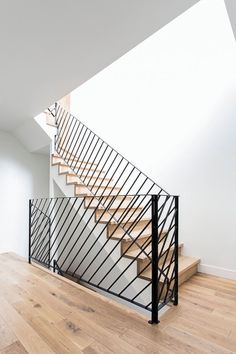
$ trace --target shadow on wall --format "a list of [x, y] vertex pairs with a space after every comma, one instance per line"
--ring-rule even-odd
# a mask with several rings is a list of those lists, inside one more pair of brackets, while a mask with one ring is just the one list
[[23, 256], [27, 256], [28, 234], [28, 199], [36, 197], [48, 196], [49, 164], [49, 157], [30, 153], [21, 145], [15, 137], [8, 133], [0, 131], [0, 196], [1, 194], [0, 205], [1, 231], [0, 238], [0, 252], [13, 251]]

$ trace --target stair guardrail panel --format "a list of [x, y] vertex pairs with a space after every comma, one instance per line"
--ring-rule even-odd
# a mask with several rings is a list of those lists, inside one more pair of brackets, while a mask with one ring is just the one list
[[31, 200], [29, 206], [29, 262], [34, 261], [82, 284], [96, 288], [151, 312], [151, 323], [159, 323], [158, 313], [161, 308], [171, 301], [176, 305], [178, 304], [178, 218], [179, 209], [178, 197], [170, 195], [76, 118], [57, 105], [48, 111], [56, 118], [57, 132], [55, 139], [55, 155], [59, 168], [62, 164], [70, 171], [67, 176], [67, 182], [74, 185], [75, 197], [44, 198]]
[[[178, 288], [177, 284], [178, 248], [178, 210], [177, 201], [178, 197], [166, 195], [130, 196], [133, 201], [133, 207], [132, 212], [128, 214], [126, 209], [120, 214], [117, 223], [113, 217], [117, 212], [117, 198], [119, 197], [119, 202], [124, 203], [127, 196], [113, 196], [112, 202], [103, 209], [98, 202], [96, 207], [89, 208], [89, 204], [85, 207], [85, 197], [69, 197], [47, 198], [31, 200], [30, 233], [30, 253], [29, 260], [34, 261], [63, 275], [104, 291], [152, 312], [152, 323], [158, 323], [158, 311], [171, 300], [177, 305]], [[90, 202], [97, 201], [96, 197], [91, 197]], [[112, 210], [112, 215], [106, 213], [108, 209]], [[85, 223], [84, 216], [90, 211]], [[116, 209], [112, 209], [114, 203]], [[139, 206], [142, 200], [142, 207]], [[122, 223], [123, 228], [119, 228]]]

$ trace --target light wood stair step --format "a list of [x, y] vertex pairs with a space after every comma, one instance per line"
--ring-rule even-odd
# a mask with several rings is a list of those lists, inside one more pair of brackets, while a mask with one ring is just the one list
[[[137, 259], [137, 265], [138, 273], [147, 267], [150, 263], [151, 262], [149, 256], [151, 257], [152, 252], [151, 237], [148, 245], [145, 247], [144, 252], [139, 248], [136, 248], [136, 249], [132, 251], [128, 250], [123, 256], [127, 258], [133, 259]], [[171, 258], [175, 249], [174, 244], [169, 251], [167, 256], [165, 252], [168, 248], [168, 242], [167, 245], [163, 245], [163, 241], [158, 245], [159, 255], [160, 255], [159, 262], [159, 266], [163, 264], [164, 261], [168, 262]], [[178, 247], [179, 256], [181, 255], [182, 247], [183, 249], [183, 245], [181, 242]], [[162, 247], [164, 247], [161, 256], [160, 253]]]
[[138, 217], [142, 210], [142, 208], [122, 208], [116, 209], [110, 208], [106, 211], [104, 213], [104, 208], [100, 208], [95, 211], [95, 217], [97, 221], [100, 217], [101, 215], [101, 219], [98, 221], [103, 223], [108, 222], [113, 216], [116, 220], [120, 219], [125, 220], [121, 222], [124, 222], [132, 216], [132, 218]]
[[[110, 237], [112, 233], [112, 237], [117, 237], [117, 233], [118, 235], [122, 234], [121, 238], [122, 237], [124, 233], [124, 229], [127, 230], [132, 229], [133, 227], [133, 231], [139, 229], [141, 231], [143, 230], [146, 225], [150, 223], [150, 218], [145, 218], [143, 217], [142, 219], [137, 222], [136, 220], [135, 222], [135, 218], [130, 218], [129, 221], [125, 221], [121, 223], [118, 224], [121, 226], [117, 227], [117, 223], [116, 221], [112, 221], [108, 223], [107, 230], [108, 234], [107, 232], [108, 237]], [[132, 231], [128, 231], [131, 232], [133, 232]]]
[[[60, 149], [60, 154], [54, 153], [56, 155], [63, 158], [63, 157], [70, 156], [72, 157], [70, 158], [77, 158], [79, 157], [72, 152], [74, 151], [69, 151], [63, 148]], [[72, 148], [72, 150], [76, 150], [74, 149]]]
[[133, 198], [134, 197], [129, 196], [125, 197], [120, 195], [117, 195], [108, 197], [100, 198], [94, 198], [90, 196], [85, 197], [85, 208], [92, 208], [92, 209], [97, 207], [100, 205], [107, 206], [109, 203], [109, 205], [112, 209], [113, 207], [116, 208], [120, 205], [122, 207], [126, 207], [130, 204], [132, 204], [131, 202]]
[[[141, 250], [139, 247], [138, 249], [132, 250], [127, 251], [124, 255], [125, 257], [133, 259], [137, 257], [137, 259], [143, 260], [147, 258], [147, 257], [144, 253], [138, 254], [142, 251]], [[145, 251], [149, 256], [149, 254], [151, 255], [152, 248], [151, 243], [147, 246], [146, 245]], [[162, 242], [158, 245], [158, 249], [160, 250], [163, 246], [163, 242]], [[180, 251], [183, 246], [183, 243], [182, 242], [179, 246], [179, 249]], [[168, 245], [165, 247], [164, 248], [162, 253], [166, 250]], [[174, 250], [174, 246], [172, 246], [171, 249]]]
[[[78, 196], [83, 196], [83, 197], [87, 196], [91, 196], [94, 194], [99, 197], [100, 196], [108, 196], [110, 193], [115, 195], [119, 193], [120, 189], [120, 188], [115, 187], [114, 189], [112, 186], [104, 186], [94, 185], [96, 186], [91, 185], [87, 186], [83, 185], [75, 185], [75, 195]], [[90, 187], [90, 191], [89, 189]]]
[[[189, 279], [190, 277], [196, 273], [197, 273], [198, 265], [200, 263], [200, 259], [199, 258], [184, 256], [180, 255], [182, 256], [179, 256], [179, 269], [178, 273], [179, 277], [179, 286], [185, 281]], [[139, 277], [146, 280], [150, 281], [152, 277], [151, 276], [152, 272], [151, 267], [150, 265], [146, 270], [142, 272]], [[174, 265], [173, 263], [170, 267], [169, 274], [168, 272], [169, 276], [171, 274], [173, 270]], [[162, 277], [161, 280], [162, 282]]]
[[80, 166], [80, 164], [82, 169], [82, 166], [97, 166], [97, 164], [92, 162], [88, 161], [77, 160], [73, 158], [68, 159], [64, 159], [61, 157], [53, 154], [52, 157], [52, 165], [54, 165], [60, 163], [65, 163], [74, 167], [75, 166]]
[[[151, 237], [151, 230], [150, 226], [147, 226], [145, 229], [139, 225], [137, 225], [137, 227], [133, 229], [129, 232], [132, 236], [132, 238], [137, 238], [137, 236], [139, 240], [144, 239], [144, 240]], [[124, 234], [123, 229], [122, 230], [118, 230], [114, 236], [115, 239], [119, 239], [122, 238], [123, 234]], [[126, 236], [123, 239], [123, 241], [127, 242], [128, 243], [133, 241], [130, 241], [130, 237]]]
[[[51, 154], [55, 157], [56, 157], [60, 158], [64, 160], [70, 158], [70, 160], [74, 160], [79, 159], [79, 156], [77, 156], [73, 154], [72, 154], [69, 152], [65, 152], [65, 155], [63, 150], [61, 153], [59, 153], [56, 151], [53, 152], [55, 153]], [[80, 159], [79, 161], [81, 161]], [[92, 163], [91, 161], [90, 163]]]
[[80, 170], [82, 171], [84, 170], [97, 171], [97, 166], [95, 165], [89, 165], [85, 162], [79, 163], [75, 163], [71, 164], [69, 161], [68, 163], [63, 160], [64, 161], [60, 161], [57, 159], [53, 159], [52, 162], [52, 166], [60, 165], [61, 166], [65, 165], [64, 166], [68, 167], [73, 170], [73, 169], [77, 171], [76, 172]]
[[100, 185], [100, 183], [102, 183], [101, 186], [105, 186], [109, 183], [107, 182], [112, 182], [109, 178], [99, 177], [88, 177], [84, 180], [81, 180], [85, 177], [81, 176], [79, 177], [76, 175], [70, 176], [72, 175], [67, 174], [66, 177], [66, 183], [69, 184], [76, 184], [83, 185], [83, 184], [87, 186], [89, 182], [89, 185], [93, 186], [94, 183], [96, 183], [96, 185]]
[[[148, 228], [143, 231], [144, 230], [136, 230], [129, 232], [129, 235], [124, 237], [121, 242], [122, 252], [125, 252], [128, 248], [129, 250], [130, 251], [134, 251], [140, 249], [140, 246], [147, 245], [151, 240], [151, 233], [150, 228]], [[160, 236], [159, 234], [159, 244], [166, 236], [167, 235], [165, 231], [164, 230]], [[132, 241], [135, 240], [135, 243]], [[124, 230], [123, 233], [124, 235]]]
[[103, 176], [105, 173], [105, 171], [102, 171], [96, 168], [88, 167], [79, 169], [79, 166], [75, 166], [73, 167], [77, 173], [73, 172], [72, 168], [65, 163], [57, 163], [53, 165], [58, 165], [58, 173], [61, 174], [67, 174], [75, 176], [87, 176], [85, 175], [97, 177], [98, 175]]

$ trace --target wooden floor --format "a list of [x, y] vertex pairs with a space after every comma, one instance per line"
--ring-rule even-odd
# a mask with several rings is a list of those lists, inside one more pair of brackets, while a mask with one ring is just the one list
[[182, 354], [207, 353], [217, 353], [222, 354], [236, 353], [236, 282], [215, 277], [198, 274], [180, 288], [180, 306], [171, 308], [161, 319], [161, 323], [157, 326], [152, 326], [148, 324], [145, 318], [90, 291], [76, 284], [71, 285], [68, 280], [64, 281], [58, 276], [54, 276], [36, 267], [28, 265], [24, 260], [13, 254], [0, 254], [0, 354], [14, 354], [81, 353], [87, 354], [104, 353], [128, 353], [135, 354], [146, 353], [150, 354], [155, 353], [167, 354], [174, 353]]

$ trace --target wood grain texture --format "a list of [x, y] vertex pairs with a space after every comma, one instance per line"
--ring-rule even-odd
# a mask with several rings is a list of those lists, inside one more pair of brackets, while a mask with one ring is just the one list
[[181, 354], [206, 354], [210, 353], [221, 354], [236, 353], [236, 282], [199, 273], [183, 284], [180, 289], [180, 304], [176, 307], [171, 307], [161, 318], [159, 326], [152, 326], [147, 323], [147, 318], [90, 290], [50, 272], [28, 264], [25, 260], [11, 253], [0, 254], [0, 279], [1, 283], [0, 292], [0, 354], [25, 354], [72, 353], [95, 354], [100, 353], [109, 354], [113, 353]]
[[8, 346], [2, 351], [0, 353], [3, 354], [28, 354], [28, 353], [23, 346], [20, 341], [17, 341]]

